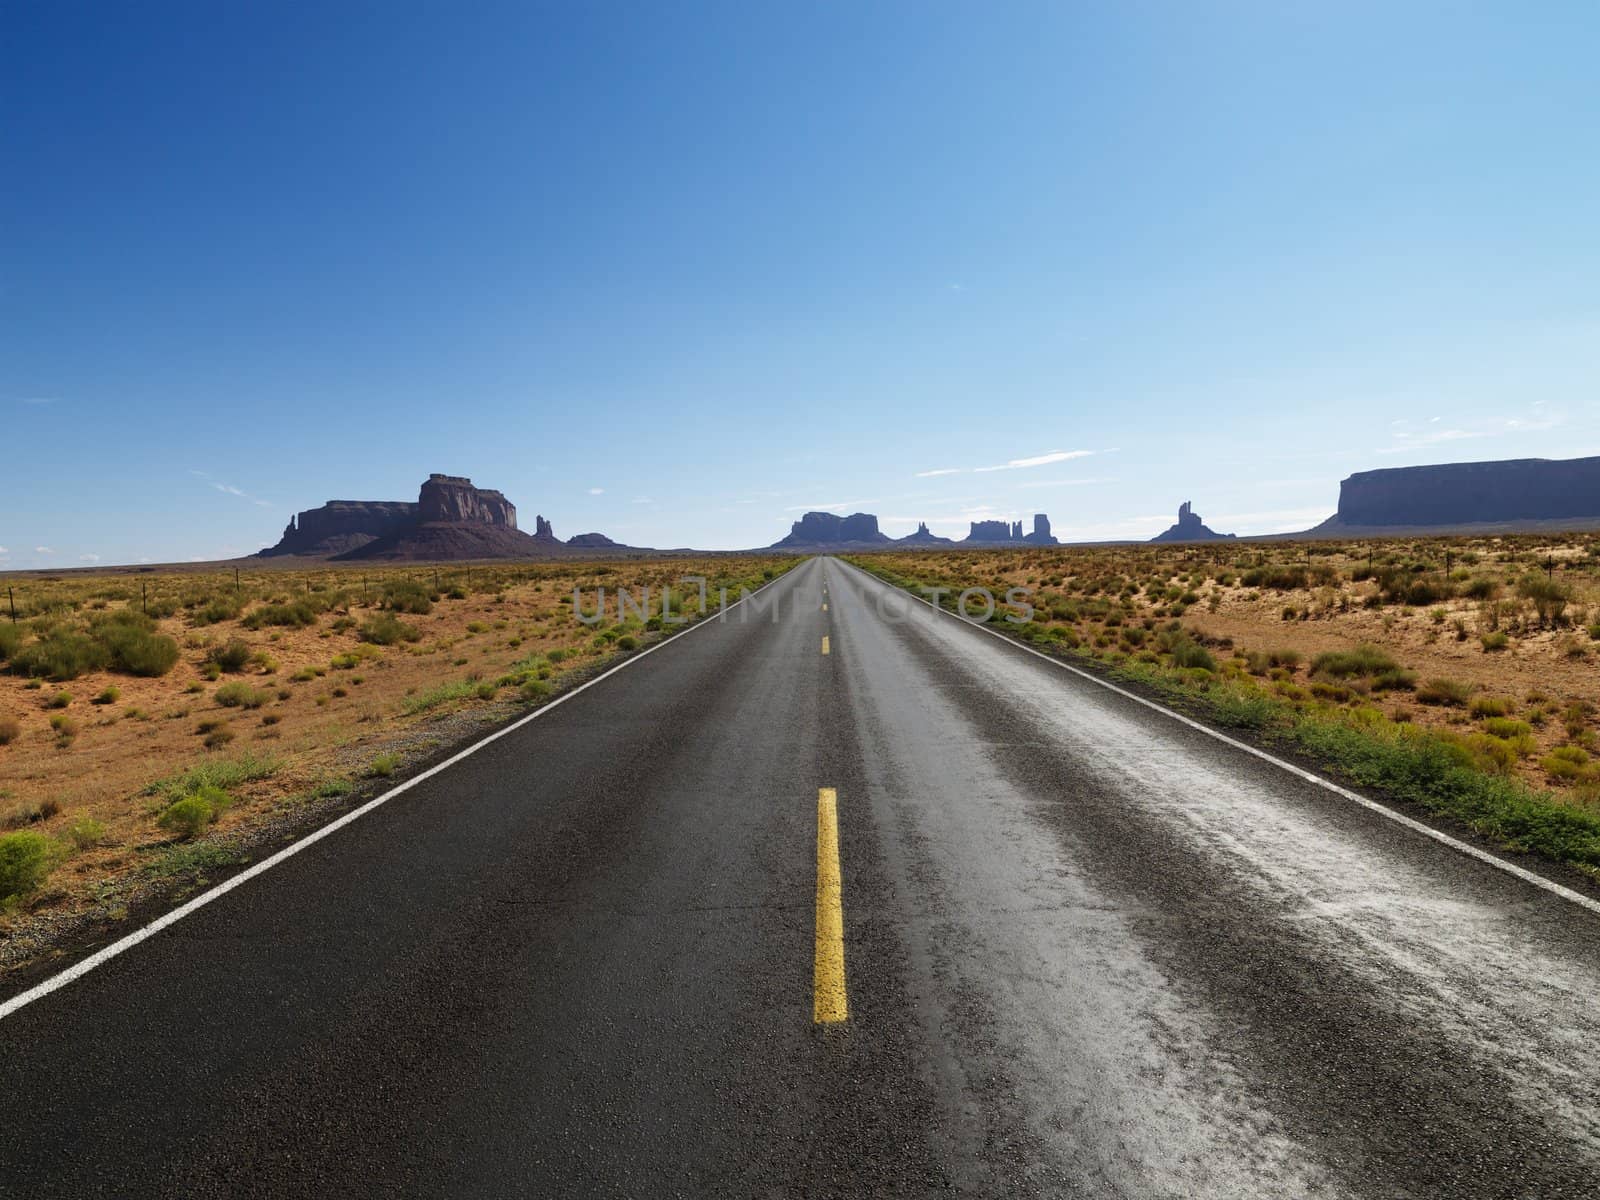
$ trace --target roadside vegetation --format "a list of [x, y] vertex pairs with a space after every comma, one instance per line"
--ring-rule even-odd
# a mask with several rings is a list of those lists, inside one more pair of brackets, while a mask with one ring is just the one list
[[[659, 596], [684, 575], [705, 575], [711, 595], [756, 588], [800, 560], [776, 556], [294, 570], [272, 564], [244, 572], [115, 572], [9, 577], [18, 617], [0, 608], [0, 971], [20, 960], [6, 945], [44, 916], [122, 916], [131, 900], [198, 887], [219, 870], [246, 860], [268, 831], [315, 819], [305, 815], [404, 772], [409, 764], [558, 693], [563, 684], [664, 635]], [[651, 613], [616, 620], [616, 588], [651, 589]], [[590, 611], [599, 587], [608, 590], [607, 619], [586, 625], [572, 613], [575, 587]], [[678, 594], [672, 611], [696, 616]]]
[[1049, 654], [1092, 663], [1204, 719], [1319, 763], [1333, 776], [1455, 819], [1513, 851], [1533, 853], [1600, 878], [1600, 681], [1594, 665], [1600, 634], [1600, 539], [1575, 535], [1565, 538], [1434, 539], [1355, 546], [1328, 544], [1154, 546], [997, 551], [939, 550], [850, 556], [849, 560], [901, 588], [953, 588], [943, 603], [955, 610], [960, 589], [1028, 587], [1034, 613], [1023, 625], [1009, 621], [1020, 609], [1000, 607], [990, 625]]

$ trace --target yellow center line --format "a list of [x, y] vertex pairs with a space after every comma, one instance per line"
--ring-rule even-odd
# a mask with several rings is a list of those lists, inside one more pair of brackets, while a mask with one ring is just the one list
[[825, 612], [828, 610], [828, 606], [825, 601], [822, 605], [822, 611]]
[[815, 910], [814, 1023], [838, 1023], [849, 1018], [845, 976], [842, 912], [842, 885], [839, 859], [836, 789], [818, 788], [817, 876]]
[[829, 637], [825, 635], [822, 639], [821, 650], [822, 655], [827, 656], [830, 652], [830, 646]]

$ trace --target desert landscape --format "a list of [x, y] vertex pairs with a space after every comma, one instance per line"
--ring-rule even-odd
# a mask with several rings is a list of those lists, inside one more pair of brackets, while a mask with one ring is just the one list
[[[336, 810], [406, 766], [555, 695], [563, 686], [664, 635], [660, 598], [669, 587], [673, 617], [698, 618], [698, 585], [679, 583], [684, 576], [704, 576], [714, 612], [721, 587], [733, 598], [792, 567], [793, 558], [708, 556], [661, 561], [459, 564], [402, 569], [305, 564], [143, 573], [131, 571], [9, 577], [0, 593], [0, 925], [0, 969], [29, 960], [85, 922], [117, 922], [137, 903], [179, 895]], [[650, 594], [652, 616], [618, 620], [613, 598], [602, 621], [585, 624], [572, 614], [575, 589], [591, 618], [599, 588]]]
[[[852, 561], [905, 588], [953, 588], [943, 601], [953, 607], [962, 588], [1029, 588], [1033, 620], [1018, 626], [1004, 619], [1021, 611], [1001, 607], [992, 623], [1045, 650], [1095, 660], [1226, 726], [1300, 734], [1297, 746], [1335, 767], [1356, 754], [1352, 740], [1439, 755], [1421, 800], [1439, 792], [1439, 809], [1456, 806], [1441, 772], [1452, 766], [1511, 785], [1507, 800], [1549, 808], [1565, 831], [1546, 846], [1504, 826], [1483, 829], [1516, 849], [1535, 849], [1596, 875], [1600, 869], [1600, 536], [1577, 534], [1403, 539], [1358, 543], [1232, 542], [1000, 551], [950, 549], [854, 556]], [[982, 618], [983, 602], [974, 596], [967, 613]], [[1355, 780], [1394, 787], [1395, 779], [1361, 777]], [[1455, 812], [1473, 822], [1469, 802]]]

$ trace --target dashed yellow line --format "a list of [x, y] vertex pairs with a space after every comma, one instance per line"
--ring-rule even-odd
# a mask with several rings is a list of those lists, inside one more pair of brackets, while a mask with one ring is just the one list
[[824, 602], [821, 607], [823, 612], [828, 612], [828, 603]]
[[836, 789], [818, 788], [817, 874], [815, 909], [814, 1023], [839, 1023], [849, 1016], [845, 976], [842, 911], [842, 884], [839, 860]]
[[821, 648], [822, 655], [827, 656], [830, 652], [830, 642], [829, 637], [825, 635], [822, 639]]

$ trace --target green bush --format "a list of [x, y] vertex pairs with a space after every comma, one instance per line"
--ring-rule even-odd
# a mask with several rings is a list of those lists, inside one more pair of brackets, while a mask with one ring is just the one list
[[375, 756], [369, 765], [367, 772], [369, 777], [386, 777], [391, 776], [400, 764], [401, 760], [398, 754], [390, 752], [386, 752]]
[[225, 707], [241, 707], [247, 709], [256, 709], [265, 704], [270, 698], [270, 692], [256, 688], [243, 681], [233, 681], [218, 688], [214, 696], [216, 702]]
[[1253, 588], [1266, 588], [1282, 591], [1301, 589], [1308, 587], [1309, 579], [1307, 569], [1302, 566], [1265, 566], [1252, 569], [1244, 573], [1241, 580], [1243, 586]]
[[420, 640], [422, 635], [416, 628], [401, 621], [391, 613], [385, 612], [371, 617], [361, 625], [359, 636], [362, 641], [385, 646], [397, 644], [401, 642], [415, 642]]
[[13, 623], [0, 623], [0, 663], [6, 662], [16, 651], [20, 647], [23, 637], [20, 627]]
[[248, 629], [259, 629], [265, 626], [290, 627], [296, 628], [312, 626], [317, 622], [318, 614], [309, 602], [301, 600], [285, 604], [268, 604], [249, 613], [241, 623]]
[[7, 745], [14, 741], [20, 736], [21, 730], [20, 722], [14, 718], [8, 716], [0, 718], [0, 746]]
[[116, 703], [121, 697], [120, 689], [113, 685], [108, 686], [92, 699], [91, 703], [102, 706]]
[[82, 850], [98, 845], [106, 835], [103, 823], [91, 817], [83, 817], [71, 824], [67, 830], [67, 835], [77, 849]]
[[422, 615], [428, 614], [432, 608], [432, 595], [421, 583], [411, 580], [395, 580], [386, 585], [383, 592], [382, 603], [384, 607], [393, 611]]
[[208, 661], [223, 672], [234, 673], [240, 672], [250, 660], [252, 652], [247, 643], [240, 639], [235, 638], [222, 645], [213, 647], [208, 654]]
[[24, 646], [11, 656], [10, 668], [14, 673], [60, 682], [74, 679], [83, 673], [105, 667], [109, 663], [106, 648], [97, 640], [84, 632], [63, 626], [55, 626], [31, 643]]
[[1452, 707], [1465, 707], [1470, 697], [1471, 689], [1469, 685], [1442, 678], [1434, 678], [1415, 691], [1416, 699], [1423, 704]]
[[165, 808], [156, 821], [160, 828], [185, 840], [192, 838], [216, 821], [231, 804], [231, 797], [220, 787], [205, 785], [174, 801]]
[[1172, 658], [1172, 665], [1179, 668], [1195, 669], [1208, 672], [1215, 672], [1217, 668], [1216, 660], [1207, 649], [1186, 638], [1180, 638], [1173, 641], [1170, 651]]
[[1312, 660], [1311, 669], [1312, 674], [1341, 678], [1376, 675], [1399, 671], [1399, 664], [1383, 650], [1369, 644], [1363, 644], [1352, 650], [1326, 652], [1318, 655]]
[[51, 843], [45, 835], [32, 831], [20, 831], [0, 836], [0, 904], [9, 904], [33, 891], [43, 883], [51, 868], [53, 859]]
[[1567, 605], [1573, 596], [1566, 584], [1536, 573], [1524, 576], [1517, 583], [1518, 594], [1533, 603], [1541, 624], [1556, 624], [1561, 622]]
[[159, 633], [151, 619], [136, 611], [123, 610], [96, 620], [91, 626], [91, 633], [105, 648], [111, 668], [136, 676], [155, 677], [166, 674], [179, 660], [179, 649], [175, 640]]

